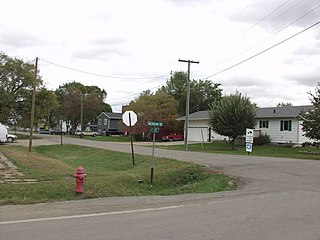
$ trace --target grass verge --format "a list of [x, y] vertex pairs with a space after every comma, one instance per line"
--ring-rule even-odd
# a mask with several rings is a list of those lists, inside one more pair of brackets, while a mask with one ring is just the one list
[[[94, 137], [90, 136], [83, 136], [82, 139], [98, 141], [113, 142], [130, 142], [131, 140], [132, 139], [128, 136], [117, 135], [113, 136], [99, 136], [99, 135]], [[75, 135], [68, 135], [65, 137], [80, 138], [79, 136]]]
[[[0, 149], [6, 157], [13, 161], [16, 166], [24, 173], [26, 177], [38, 179], [39, 183], [27, 184], [0, 184], [0, 204], [22, 204], [52, 201], [118, 196], [161, 195], [167, 195], [187, 193], [200, 193], [222, 191], [236, 189], [236, 184], [234, 180], [220, 173], [216, 173], [196, 164], [189, 163], [162, 158], [155, 158], [155, 170], [154, 181], [151, 185], [150, 180], [151, 157], [138, 155], [135, 156], [136, 167], [132, 167], [131, 155], [129, 154], [73, 145], [53, 145], [36, 147], [32, 153], [28, 152], [26, 148], [15, 146], [11, 146]], [[87, 176], [85, 184], [85, 193], [79, 197], [74, 194], [75, 181], [72, 176], [75, 172], [77, 165], [83, 165]], [[142, 183], [138, 182], [142, 179]]]
[[[294, 158], [299, 159], [305, 159], [320, 160], [320, 156], [319, 152], [316, 147], [304, 147], [306, 148], [299, 147], [295, 148], [286, 146], [268, 145], [253, 145], [253, 151], [250, 155], [258, 156], [275, 157]], [[219, 153], [226, 154], [243, 155], [247, 155], [244, 145], [236, 145], [234, 149], [232, 149], [232, 144], [224, 141], [213, 141], [215, 142], [200, 144], [201, 143], [193, 144], [188, 144], [188, 150], [198, 152]], [[174, 150], [183, 150], [185, 145], [180, 145], [162, 146], [158, 145], [157, 147], [160, 148]]]

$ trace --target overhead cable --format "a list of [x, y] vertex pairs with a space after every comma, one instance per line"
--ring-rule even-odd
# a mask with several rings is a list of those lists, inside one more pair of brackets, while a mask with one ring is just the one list
[[81, 70], [64, 66], [41, 58], [40, 60], [44, 61], [45, 62], [59, 67], [73, 71], [79, 72], [85, 74], [90, 75], [107, 78], [120, 79], [153, 79], [167, 77], [167, 75], [158, 76], [146, 77], [136, 77], [118, 76], [113, 76], [109, 75], [99, 74], [94, 73]]
[[206, 79], [211, 78], [209, 77], [215, 76], [233, 68], [254, 58], [274, 48], [291, 39], [312, 28], [319, 24], [320, 24], [320, 21], [319, 21], [291, 36], [266, 49], [243, 60], [233, 65], [215, 73], [210, 75], [204, 78]]
[[216, 64], [216, 66], [217, 66], [228, 61], [233, 59], [247, 52], [255, 47], [256, 47], [269, 39], [274, 37], [276, 35], [283, 31], [308, 15], [320, 7], [320, 4], [319, 4], [300, 17], [296, 19], [292, 22], [290, 23], [286, 26], [279, 30], [271, 36], [258, 43], [235, 55]]

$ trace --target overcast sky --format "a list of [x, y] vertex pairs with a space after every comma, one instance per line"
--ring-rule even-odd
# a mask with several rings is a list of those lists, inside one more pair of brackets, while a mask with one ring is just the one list
[[187, 71], [187, 63], [178, 62], [179, 59], [199, 61], [199, 64], [191, 64], [191, 79], [207, 79], [220, 84], [224, 94], [233, 93], [237, 90], [246, 95], [260, 107], [274, 106], [281, 102], [303, 105], [310, 104], [308, 92], [314, 92], [315, 85], [320, 79], [320, 23], [320, 0], [314, 0], [134, 0], [92, 0], [88, 1], [76, 0], [57, 0], [53, 1], [33, 0], [0, 0], [0, 50], [12, 57], [18, 57], [30, 62], [39, 56], [39, 71], [48, 88], [53, 90], [67, 82], [76, 81], [86, 85], [95, 85], [106, 90], [108, 95], [106, 101], [113, 107], [113, 111], [120, 112], [122, 104], [126, 104], [141, 92], [148, 89], [155, 90], [166, 83], [171, 71]]

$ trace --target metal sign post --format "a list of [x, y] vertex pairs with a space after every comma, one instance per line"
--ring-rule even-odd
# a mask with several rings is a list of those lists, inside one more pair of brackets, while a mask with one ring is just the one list
[[137, 114], [132, 111], [127, 111], [122, 115], [123, 123], [128, 126], [129, 126], [131, 139], [131, 146], [132, 158], [133, 166], [135, 166], [134, 153], [133, 143], [132, 126], [134, 126], [136, 124], [137, 120]]
[[131, 146], [132, 158], [133, 166], [135, 166], [134, 153], [133, 142], [132, 129], [131, 118], [131, 114], [129, 111], [129, 126], [130, 130], [131, 142]]
[[163, 125], [163, 123], [161, 122], [148, 122], [147, 124], [150, 128], [150, 130], [153, 135], [153, 140], [152, 155], [152, 159], [151, 174], [151, 178], [150, 182], [152, 183], [153, 182], [154, 174], [154, 167], [155, 159], [154, 161], [155, 149], [155, 137], [156, 133], [160, 132], [159, 131], [159, 127], [162, 127]]
[[154, 152], [155, 148], [155, 138], [156, 130], [153, 130], [158, 128], [154, 127], [152, 129], [151, 127], [151, 132], [153, 132], [153, 140], [152, 155], [152, 159], [151, 174], [151, 178], [150, 182], [152, 183], [153, 182], [154, 172], [154, 154], [155, 150]]
[[246, 151], [248, 154], [249, 156], [252, 151], [253, 139], [254, 133], [254, 129], [251, 129], [247, 128], [246, 131]]

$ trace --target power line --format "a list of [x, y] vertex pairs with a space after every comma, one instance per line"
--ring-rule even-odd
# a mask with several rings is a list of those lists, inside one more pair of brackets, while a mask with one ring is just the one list
[[291, 36], [272, 46], [258, 53], [235, 64], [222, 70], [215, 73], [206, 77], [205, 79], [207, 79], [213, 76], [215, 76], [226, 71], [231, 69], [256, 57], [276, 47], [289, 40], [314, 27], [319, 24], [320, 24], [320, 21], [318, 21], [310, 26]]
[[[247, 52], [255, 47], [259, 45], [278, 34], [284, 30], [291, 26], [295, 23], [307, 16], [307, 15], [311, 13], [320, 7], [320, 4], [319, 4], [300, 17], [296, 19], [292, 22], [290, 23], [286, 26], [279, 30], [271, 36], [258, 43], [243, 51], [231, 57], [220, 62], [216, 64], [217, 66], [230, 60], [234, 59], [234, 58], [239, 56]], [[298, 4], [302, 2], [303, 0], [298, 3]]]
[[[132, 97], [137, 95], [141, 93], [141, 91], [137, 93], [136, 93], [126, 96], [120, 98], [110, 99], [108, 100], [107, 98], [108, 102], [113, 101], [119, 100]], [[164, 84], [165, 83], [161, 84], [152, 88], [147, 89], [149, 90], [152, 90], [160, 87], [164, 85]]]
[[253, 5], [256, 0], [253, 0], [251, 3], [242, 9], [236, 14], [235, 14], [233, 18], [236, 18], [240, 15], [247, 9], [252, 5]]
[[201, 55], [199, 58], [203, 57], [210, 54], [223, 47], [229, 44], [235, 40], [236, 39], [243, 35], [251, 29], [257, 25], [271, 15], [277, 11], [291, 0], [287, 0], [287, 1], [281, 4], [274, 9], [270, 12], [255, 23], [243, 31], [239, 34], [233, 37], [233, 38], [226, 42], [222, 44], [218, 47], [213, 50], [208, 52], [208, 53]]
[[[211, 78], [209, 77], [215, 76], [226, 71], [231, 69], [256, 57], [276, 47], [289, 40], [314, 27], [319, 24], [320, 24], [320, 21], [319, 21], [314, 24], [289, 37], [274, 45], [260, 52], [235, 64], [220, 71], [206, 77], [204, 78], [206, 79]], [[277, 34], [290, 26], [310, 13], [316, 9], [320, 7], [320, 5], [317, 6], [305, 14], [301, 17], [297, 19], [276, 33]], [[112, 101], [119, 100], [134, 96], [138, 95], [141, 92], [127, 96], [115, 99], [111, 99], [107, 101]], [[150, 89], [151, 90], [157, 88], [158, 88], [164, 84], [162, 84]], [[183, 61], [185, 60], [180, 60]]]
[[167, 75], [158, 76], [148, 77], [135, 77], [117, 76], [113, 76], [109, 75], [99, 74], [94, 73], [81, 70], [64, 66], [41, 58], [42, 59], [38, 59], [41, 60], [52, 65], [53, 65], [69, 70], [82, 73], [85, 74], [90, 75], [107, 78], [120, 79], [153, 79], [166, 77]]

